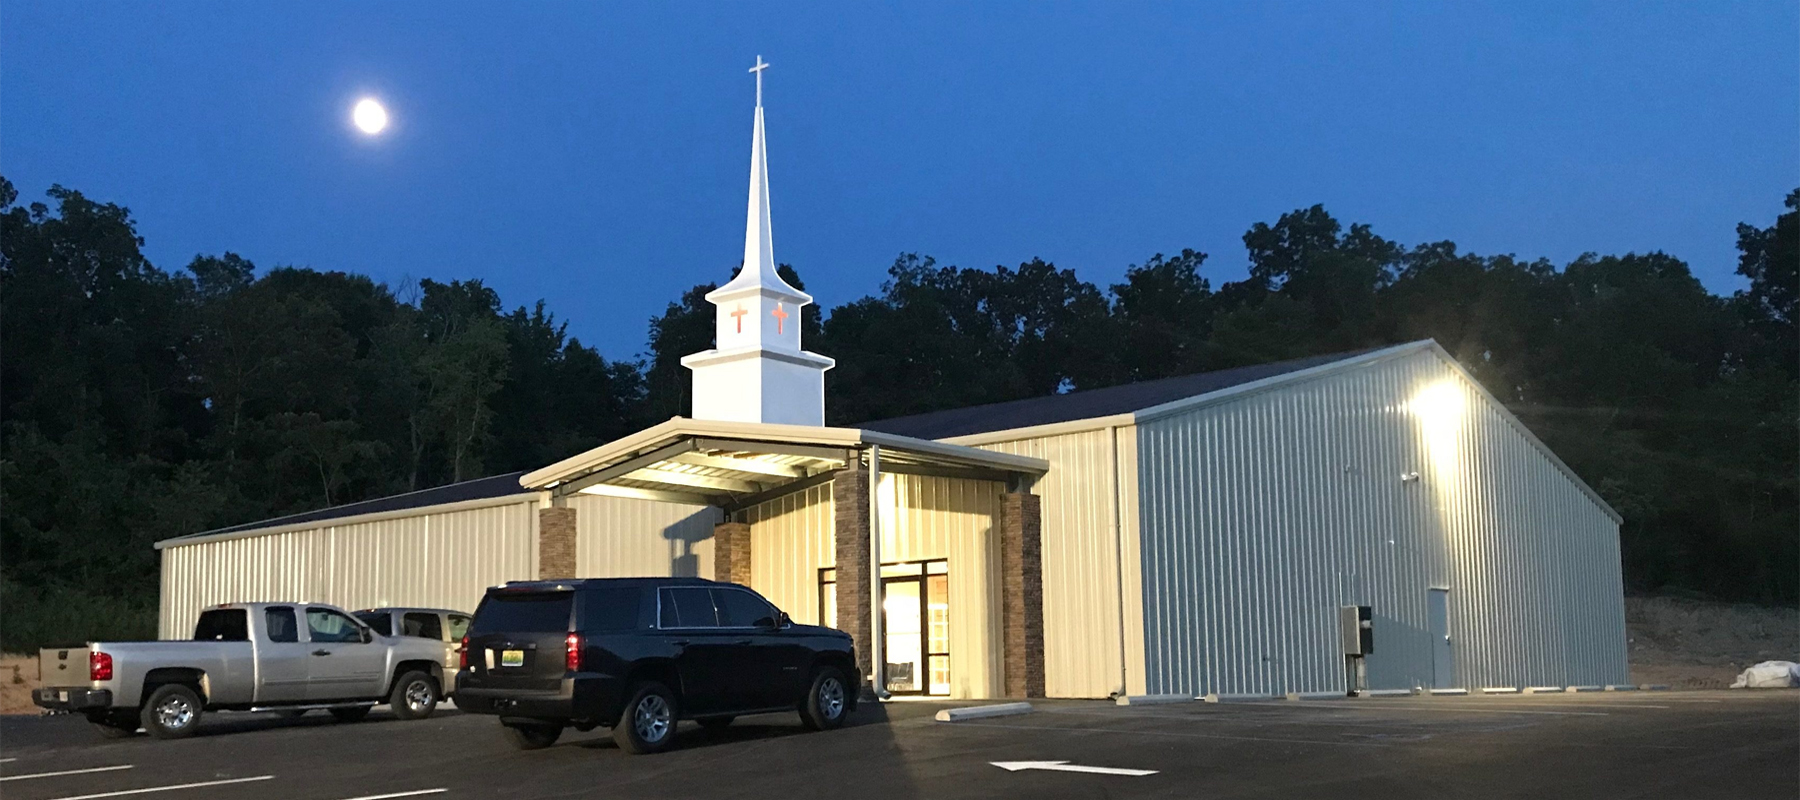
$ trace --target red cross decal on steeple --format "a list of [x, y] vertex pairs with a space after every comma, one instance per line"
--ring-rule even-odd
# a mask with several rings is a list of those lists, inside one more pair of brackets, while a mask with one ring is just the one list
[[782, 304], [778, 303], [777, 308], [770, 313], [777, 318], [777, 329], [778, 335], [782, 333], [785, 320], [790, 314], [783, 310]]
[[728, 314], [736, 320], [736, 333], [742, 333], [742, 318], [748, 313], [741, 305]]

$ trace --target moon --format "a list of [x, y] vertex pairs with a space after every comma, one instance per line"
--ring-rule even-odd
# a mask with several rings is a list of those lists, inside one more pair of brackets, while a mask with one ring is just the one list
[[354, 124], [366, 134], [373, 135], [380, 133], [387, 125], [389, 120], [387, 111], [378, 101], [372, 98], [364, 98], [355, 105], [352, 116]]

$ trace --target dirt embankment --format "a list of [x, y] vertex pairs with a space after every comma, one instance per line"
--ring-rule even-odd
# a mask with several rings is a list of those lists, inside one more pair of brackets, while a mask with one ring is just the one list
[[37, 656], [5, 654], [0, 656], [0, 714], [36, 713], [38, 709], [31, 702], [31, 690], [39, 685]]
[[1674, 688], [1722, 688], [1728, 686], [1744, 668], [1764, 660], [1800, 661], [1800, 610], [1666, 598], [1625, 598], [1632, 680], [1637, 683], [1666, 684]]

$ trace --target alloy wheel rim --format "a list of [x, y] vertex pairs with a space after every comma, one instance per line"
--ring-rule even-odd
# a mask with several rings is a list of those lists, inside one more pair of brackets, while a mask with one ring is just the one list
[[842, 685], [836, 678], [827, 678], [821, 685], [819, 692], [820, 707], [827, 719], [836, 719], [842, 712], [844, 704], [844, 693]]
[[411, 710], [420, 711], [432, 706], [435, 701], [429, 685], [423, 681], [416, 681], [408, 685], [405, 695], [406, 703]]
[[174, 729], [184, 728], [191, 723], [193, 716], [193, 709], [186, 699], [177, 696], [168, 698], [158, 705], [156, 712], [159, 723], [165, 728]]
[[662, 697], [654, 694], [644, 697], [635, 708], [635, 729], [639, 737], [646, 742], [660, 742], [668, 733], [672, 725], [672, 716], [670, 707]]

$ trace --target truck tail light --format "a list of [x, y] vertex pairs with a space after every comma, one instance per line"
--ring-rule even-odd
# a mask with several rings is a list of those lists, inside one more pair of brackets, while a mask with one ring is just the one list
[[582, 638], [580, 634], [571, 632], [567, 636], [565, 641], [566, 649], [566, 670], [572, 672], [581, 671], [581, 660]]
[[90, 681], [109, 681], [113, 679], [113, 657], [109, 654], [97, 651], [90, 653]]
[[457, 649], [459, 665], [459, 669], [467, 669], [469, 665], [469, 656], [468, 652], [469, 642], [469, 638], [466, 634], [461, 640]]

